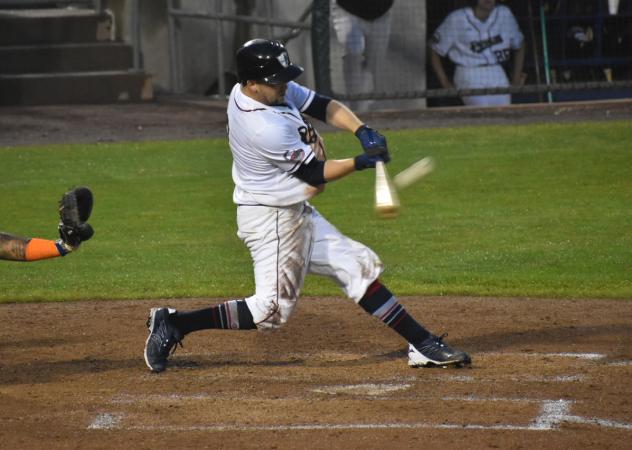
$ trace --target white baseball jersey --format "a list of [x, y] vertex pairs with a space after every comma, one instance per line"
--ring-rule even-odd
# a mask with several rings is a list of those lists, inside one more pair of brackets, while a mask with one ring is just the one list
[[233, 199], [236, 204], [250, 205], [286, 206], [302, 202], [309, 198], [310, 185], [292, 175], [303, 162], [309, 162], [314, 156], [308, 137], [311, 125], [300, 115], [310, 104], [314, 97], [314, 92], [294, 82], [289, 82], [285, 97], [285, 104], [271, 106], [265, 105], [247, 96], [241, 91], [240, 84], [236, 84], [231, 92], [227, 109], [229, 142], [233, 157], [232, 177], [235, 184]]
[[497, 5], [485, 21], [480, 21], [475, 15], [473, 9], [469, 7], [460, 9], [450, 13], [437, 29], [432, 38], [432, 49], [442, 56], [448, 56], [457, 66], [473, 67], [499, 64], [503, 63], [509, 59], [511, 50], [521, 48], [524, 38], [512, 13], [506, 6]]

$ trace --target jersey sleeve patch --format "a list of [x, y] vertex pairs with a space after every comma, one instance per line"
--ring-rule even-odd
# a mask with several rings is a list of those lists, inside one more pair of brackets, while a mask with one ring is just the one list
[[455, 36], [457, 32], [455, 21], [455, 11], [446, 17], [444, 20], [435, 31], [432, 36], [430, 44], [432, 49], [442, 56], [446, 56], [454, 44]]

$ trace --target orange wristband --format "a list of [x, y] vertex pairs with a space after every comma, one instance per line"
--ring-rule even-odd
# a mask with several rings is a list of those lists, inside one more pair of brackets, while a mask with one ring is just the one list
[[26, 261], [32, 261], [52, 258], [64, 255], [55, 242], [56, 241], [34, 238], [28, 242], [25, 251], [25, 257]]

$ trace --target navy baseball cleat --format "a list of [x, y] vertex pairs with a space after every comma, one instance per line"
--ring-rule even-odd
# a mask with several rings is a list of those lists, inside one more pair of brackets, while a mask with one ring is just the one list
[[175, 314], [176, 310], [169, 308], [152, 308], [147, 319], [147, 324], [149, 331], [149, 335], [146, 341], [144, 352], [144, 358], [147, 365], [152, 371], [157, 373], [165, 370], [167, 365], [167, 360], [173, 350], [174, 352], [177, 344], [181, 344], [183, 337], [182, 333], [173, 325], [170, 319], [170, 315]]
[[409, 344], [408, 355], [409, 358], [408, 365], [414, 368], [420, 367], [447, 366], [453, 365], [458, 367], [471, 364], [471, 359], [467, 353], [459, 350], [453, 349], [443, 342], [443, 338], [446, 334], [439, 337], [432, 334], [420, 343], [416, 345]]

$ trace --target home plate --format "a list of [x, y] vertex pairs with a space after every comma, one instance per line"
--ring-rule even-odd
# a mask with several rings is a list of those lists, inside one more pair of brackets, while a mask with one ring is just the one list
[[343, 385], [325, 386], [311, 390], [317, 393], [334, 394], [343, 394], [360, 395], [377, 396], [410, 388], [412, 384], [358, 384], [354, 385]]

